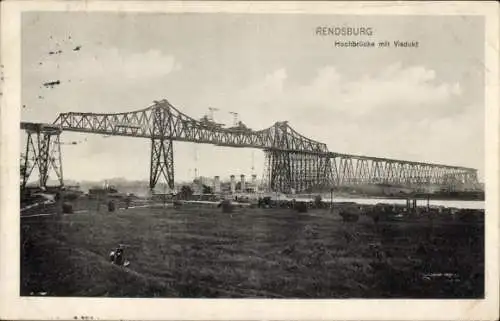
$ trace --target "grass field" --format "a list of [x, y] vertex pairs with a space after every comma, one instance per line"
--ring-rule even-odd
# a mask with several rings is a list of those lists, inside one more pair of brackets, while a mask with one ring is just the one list
[[[48, 296], [174, 297], [350, 298], [381, 298], [385, 297], [414, 298], [478, 298], [483, 296], [484, 260], [484, 229], [481, 223], [427, 220], [375, 223], [366, 216], [354, 223], [343, 222], [340, 216], [325, 210], [311, 210], [306, 214], [287, 209], [236, 209], [231, 215], [216, 208], [183, 207], [179, 208], [136, 208], [109, 213], [103, 208], [98, 214], [94, 208], [86, 213], [65, 215], [59, 218], [43, 217], [22, 219], [21, 280], [21, 296], [46, 292]], [[127, 268], [114, 266], [108, 262], [108, 253], [119, 243], [128, 245], [125, 254], [131, 265]]]

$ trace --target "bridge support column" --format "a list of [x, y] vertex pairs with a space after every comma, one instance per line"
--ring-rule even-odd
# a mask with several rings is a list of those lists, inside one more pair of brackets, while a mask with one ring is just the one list
[[328, 157], [306, 153], [279, 151], [266, 151], [266, 179], [269, 184], [270, 191], [289, 193], [292, 189], [296, 192], [301, 192], [317, 190], [317, 191], [326, 190], [333, 186], [333, 181], [331, 163]]
[[331, 171], [331, 167], [329, 158], [321, 155], [302, 153], [292, 153], [291, 169], [292, 185], [295, 190], [299, 192], [309, 191], [310, 192], [316, 192], [329, 190], [332, 184]]
[[272, 150], [274, 151], [266, 151], [266, 157], [269, 164], [268, 165], [269, 189], [274, 192], [278, 192], [289, 193], [292, 187], [290, 160], [290, 152], [278, 151]]
[[324, 191], [331, 190], [334, 186], [335, 182], [333, 177], [332, 166], [330, 158], [327, 156], [321, 156], [319, 157], [318, 168], [318, 175], [317, 173], [318, 184], [322, 190], [326, 190]]
[[174, 170], [173, 147], [173, 142], [169, 139], [153, 138], [151, 141], [151, 155], [150, 178], [150, 185], [149, 183], [150, 191], [154, 189], [159, 180], [161, 175], [172, 192], [174, 189]]
[[37, 124], [33, 124], [32, 128], [26, 130], [26, 144], [24, 153], [21, 162], [21, 174], [22, 176], [21, 189], [24, 190], [33, 170], [37, 167], [39, 174], [38, 186], [46, 188], [50, 172], [53, 170], [57, 176], [60, 186], [64, 185], [63, 178], [62, 163], [60, 145], [60, 135], [61, 131], [57, 128], [49, 127]]

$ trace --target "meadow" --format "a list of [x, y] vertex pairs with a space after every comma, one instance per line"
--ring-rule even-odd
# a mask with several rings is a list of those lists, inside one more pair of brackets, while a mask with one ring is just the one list
[[[23, 218], [21, 222], [21, 295], [34, 295], [88, 297], [131, 297], [248, 298], [481, 298], [484, 291], [484, 227], [482, 222], [469, 222], [425, 218], [399, 221], [375, 222], [365, 215], [357, 222], [344, 222], [338, 214], [327, 209], [310, 209], [306, 214], [289, 209], [236, 208], [232, 213], [225, 213], [219, 208], [184, 206], [177, 207], [151, 207], [124, 209], [109, 213], [103, 206], [99, 211], [93, 207], [85, 212], [55, 216]], [[108, 254], [119, 244], [125, 244], [125, 258], [132, 263], [126, 268], [110, 264]]]

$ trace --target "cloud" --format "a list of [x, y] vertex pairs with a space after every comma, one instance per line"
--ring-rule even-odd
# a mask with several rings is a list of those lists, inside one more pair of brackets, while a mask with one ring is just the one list
[[[289, 115], [295, 114], [297, 119], [303, 120], [311, 114], [314, 122], [321, 119], [316, 117], [313, 113], [328, 114], [336, 113], [345, 117], [358, 119], [363, 118], [371, 119], [381, 114], [395, 113], [399, 116], [403, 114], [410, 114], [414, 117], [424, 117], [427, 113], [435, 115], [444, 115], [455, 112], [452, 105], [446, 105], [452, 100], [460, 97], [461, 89], [459, 83], [442, 83], [437, 80], [435, 71], [419, 66], [404, 68], [399, 64], [394, 64], [377, 74], [367, 75], [359, 79], [345, 79], [333, 66], [327, 66], [319, 70], [314, 78], [307, 83], [292, 86], [287, 84], [286, 70], [280, 69], [265, 76], [262, 82], [252, 85], [241, 91], [239, 95], [240, 99], [253, 104], [256, 108], [265, 109], [270, 112], [269, 108], [282, 112], [286, 110]], [[326, 121], [327, 117], [321, 117]]]
[[243, 120], [251, 127], [282, 120], [289, 120], [292, 127], [306, 136], [326, 143], [332, 151], [383, 157], [478, 167], [482, 167], [482, 160], [484, 153], [483, 125], [484, 109], [479, 105], [466, 105], [461, 102], [462, 90], [458, 82], [441, 82], [435, 71], [421, 66], [404, 67], [400, 64], [393, 64], [378, 72], [353, 79], [345, 76], [331, 65], [318, 70], [315, 76], [301, 83], [292, 83], [286, 76], [286, 70], [281, 69], [271, 72], [238, 93], [234, 99], [254, 108], [251, 112], [247, 112]]
[[282, 101], [284, 97], [286, 97], [284, 90], [285, 83], [287, 79], [287, 74], [286, 69], [282, 68], [274, 71], [266, 75], [262, 81], [250, 85], [243, 90], [239, 94], [239, 98], [242, 100], [246, 100], [254, 104], [256, 103], [260, 104], [265, 103], [271, 101]]
[[439, 83], [436, 79], [435, 71], [418, 66], [404, 69], [399, 65], [394, 65], [377, 75], [370, 75], [359, 80], [348, 82], [341, 88], [345, 89], [339, 99], [345, 103], [343, 107], [353, 112], [357, 116], [365, 114], [369, 115], [373, 112], [412, 112], [416, 110], [420, 113], [439, 106], [441, 111], [449, 111], [449, 106], [445, 106], [449, 101], [461, 94], [459, 83]]
[[349, 79], [340, 74], [333, 66], [327, 66], [317, 71], [316, 76], [306, 82], [294, 85], [287, 82], [287, 74], [285, 69], [279, 69], [264, 76], [262, 80], [250, 85], [239, 92], [235, 97], [236, 103], [242, 103], [268, 115], [275, 117], [286, 116], [288, 120], [304, 123], [309, 122], [319, 125], [329, 125], [334, 119], [355, 120], [355, 122], [393, 120], [404, 121], [410, 117], [414, 122], [430, 117], [447, 117], [453, 114], [462, 112], [460, 104], [453, 104], [461, 98], [460, 84], [440, 82], [437, 77], [435, 71], [419, 66], [404, 68], [399, 64], [394, 64], [375, 74], [368, 74], [358, 79]]

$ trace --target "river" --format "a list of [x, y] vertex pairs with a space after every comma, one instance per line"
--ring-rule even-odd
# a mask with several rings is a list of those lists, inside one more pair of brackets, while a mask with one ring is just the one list
[[[452, 208], [475, 209], [485, 209], [485, 201], [474, 201], [452, 200], [434, 200], [430, 199], [428, 204], [431, 206], [442, 206]], [[380, 198], [362, 198], [340, 197], [335, 197], [334, 195], [333, 200], [334, 203], [347, 202], [354, 202], [359, 204], [374, 205], [379, 203], [392, 204], [397, 204], [406, 205], [406, 199]], [[295, 195], [295, 199], [314, 201], [314, 196], [306, 195]], [[423, 199], [417, 199], [417, 206], [427, 206], [427, 200]], [[292, 200], [293, 197], [283, 195], [279, 195], [278, 199], [283, 200]], [[328, 203], [331, 201], [330, 196], [326, 197], [322, 197], [322, 201]], [[272, 199], [276, 199], [276, 195], [273, 195]]]

